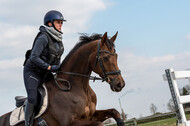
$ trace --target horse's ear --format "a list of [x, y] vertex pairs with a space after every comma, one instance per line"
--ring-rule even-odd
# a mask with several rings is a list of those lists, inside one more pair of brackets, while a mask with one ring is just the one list
[[103, 45], [107, 40], [108, 39], [107, 36], [107, 32], [105, 32], [101, 40], [101, 44]]
[[114, 43], [116, 39], [118, 32], [118, 30], [115, 35], [111, 38], [111, 41]]

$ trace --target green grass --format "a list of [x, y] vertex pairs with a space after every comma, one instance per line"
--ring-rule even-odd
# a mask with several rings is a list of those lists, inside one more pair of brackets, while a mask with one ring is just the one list
[[170, 119], [166, 119], [152, 122], [143, 124], [139, 124], [138, 126], [176, 126], [176, 118], [168, 118]]
[[[167, 119], [156, 121], [151, 122], [142, 124], [138, 124], [138, 126], [176, 126], [176, 118], [170, 118], [168, 119]], [[115, 124], [111, 125], [109, 126], [118, 126]], [[130, 126], [132, 126], [131, 124]]]
[[[155, 121], [147, 123], [142, 124], [138, 124], [138, 126], [176, 126], [176, 123], [177, 119], [175, 118], [167, 118], [169, 119], [164, 119], [157, 121]], [[190, 114], [186, 114], [187, 121], [188, 120], [190, 120]], [[118, 126], [115, 124], [111, 124], [113, 125], [108, 125], [111, 126]], [[130, 125], [125, 125], [128, 126], [135, 126], [132, 124]], [[127, 122], [130, 123], [132, 122]]]

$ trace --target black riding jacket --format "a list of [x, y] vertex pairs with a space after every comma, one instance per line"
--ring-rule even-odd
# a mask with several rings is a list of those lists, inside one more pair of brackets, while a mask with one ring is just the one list
[[[49, 65], [56, 65], [60, 64], [61, 55], [63, 54], [64, 48], [62, 42], [59, 42], [52, 37], [51, 37], [50, 33], [49, 35], [46, 30], [45, 27], [41, 26], [39, 30], [41, 31], [39, 32], [46, 32], [47, 34], [44, 34], [42, 33], [36, 38], [35, 43], [32, 50], [31, 54], [28, 61], [27, 61], [26, 65], [30, 65], [29, 64], [35, 69], [38, 71], [46, 71]], [[48, 36], [46, 35], [48, 34]]]

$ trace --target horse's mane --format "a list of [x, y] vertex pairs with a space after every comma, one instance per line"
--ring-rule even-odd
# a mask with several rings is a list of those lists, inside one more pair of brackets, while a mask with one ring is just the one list
[[[102, 38], [102, 34], [94, 34], [90, 35], [90, 36], [85, 33], [80, 33], [81, 36], [79, 37], [79, 41], [69, 53], [65, 58], [62, 63], [63, 64], [68, 61], [68, 60], [75, 51], [82, 46], [95, 40], [101, 39]], [[109, 39], [108, 38], [107, 44], [110, 49], [112, 49], [112, 47], [115, 47], [113, 42]]]

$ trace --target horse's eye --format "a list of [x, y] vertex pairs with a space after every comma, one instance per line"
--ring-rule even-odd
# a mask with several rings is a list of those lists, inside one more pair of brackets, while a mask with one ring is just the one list
[[103, 59], [106, 63], [107, 62], [109, 61], [109, 57], [105, 56], [107, 57], [103, 57]]

